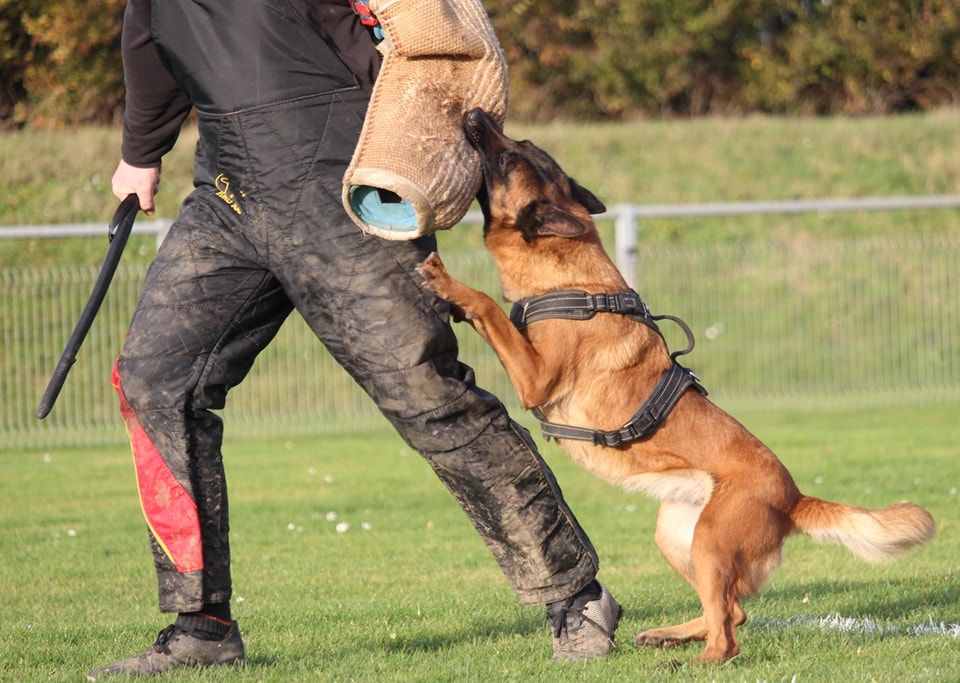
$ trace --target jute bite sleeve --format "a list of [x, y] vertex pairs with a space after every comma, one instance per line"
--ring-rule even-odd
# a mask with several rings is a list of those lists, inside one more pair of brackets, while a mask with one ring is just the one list
[[506, 114], [508, 93], [505, 62], [488, 16], [479, 0], [371, 0], [370, 7], [382, 25], [385, 37], [381, 47], [384, 59], [353, 159], [344, 177], [342, 200], [347, 213], [364, 231], [388, 239], [411, 239], [455, 226], [463, 217], [477, 193], [482, 178], [479, 157], [466, 140], [462, 128], [463, 114], [480, 106], [502, 122]]

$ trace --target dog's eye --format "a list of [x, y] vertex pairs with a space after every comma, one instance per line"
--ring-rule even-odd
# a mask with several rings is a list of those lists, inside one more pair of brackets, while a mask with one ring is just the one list
[[510, 154], [504, 153], [499, 155], [497, 162], [499, 168], [501, 172], [505, 172], [508, 168], [510, 164], [511, 159]]

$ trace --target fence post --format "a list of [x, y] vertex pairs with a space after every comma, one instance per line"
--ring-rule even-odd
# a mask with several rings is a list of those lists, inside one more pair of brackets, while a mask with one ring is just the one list
[[619, 204], [614, 206], [612, 211], [615, 215], [615, 244], [616, 264], [630, 287], [636, 289], [636, 261], [637, 245], [636, 226], [637, 214], [634, 206], [627, 204]]
[[161, 219], [156, 221], [156, 248], [158, 251], [169, 230], [172, 225], [172, 221], [167, 219]]

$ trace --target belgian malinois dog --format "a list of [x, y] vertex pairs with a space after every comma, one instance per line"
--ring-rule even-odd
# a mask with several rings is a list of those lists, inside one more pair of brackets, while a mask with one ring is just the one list
[[[704, 614], [685, 623], [643, 631], [635, 639], [636, 646], [664, 646], [703, 639], [706, 646], [695, 662], [722, 663], [739, 654], [735, 631], [747, 619], [741, 602], [756, 592], [781, 561], [782, 543], [792, 532], [841, 543], [867, 562], [883, 561], [930, 539], [935, 529], [928, 511], [906, 501], [876, 511], [802, 495], [788, 471], [769, 448], [699, 391], [686, 390], [651, 435], [617, 446], [559, 438], [562, 447], [583, 467], [607, 481], [660, 499], [654, 540], [669, 564], [696, 590]], [[453, 315], [468, 322], [496, 352], [526, 409], [538, 408], [547, 421], [603, 430], [617, 430], [635, 414], [673, 362], [657, 330], [625, 315], [599, 313], [585, 320], [547, 319], [531, 323], [520, 331], [490, 297], [451, 278], [435, 253], [418, 268], [428, 288], [450, 303]], [[528, 141], [513, 141], [504, 135], [491, 117], [476, 109], [465, 117], [464, 131], [482, 159], [484, 183], [479, 196], [485, 220], [483, 237], [497, 267], [506, 300], [515, 301], [559, 291], [613, 294], [629, 288], [603, 248], [591, 216], [606, 209], [594, 195], [570, 178], [549, 155]]]

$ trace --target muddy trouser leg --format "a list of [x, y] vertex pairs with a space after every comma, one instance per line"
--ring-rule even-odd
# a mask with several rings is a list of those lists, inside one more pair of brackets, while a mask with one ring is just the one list
[[[280, 278], [301, 312], [330, 351], [372, 397], [406, 442], [422, 454], [460, 503], [523, 601], [542, 604], [570, 596], [596, 576], [597, 558], [591, 544], [563, 500], [558, 484], [524, 428], [511, 421], [499, 400], [475, 385], [472, 370], [458, 361], [456, 340], [448, 323], [448, 307], [424, 289], [414, 268], [434, 247], [433, 239], [393, 243], [365, 236], [345, 221], [321, 230], [311, 224], [279, 241], [294, 249]], [[231, 596], [226, 487], [220, 450], [223, 424], [211, 409], [223, 408], [227, 391], [243, 379], [257, 354], [274, 336], [293, 305], [272, 275], [239, 256], [229, 257], [231, 226], [200, 200], [187, 204], [151, 267], [114, 377], [134, 451], [141, 500], [150, 528], [162, 612], [194, 611], [206, 603], [227, 601]]]
[[473, 371], [457, 360], [457, 344], [448, 324], [446, 308], [424, 290], [412, 268], [429, 253], [430, 242], [398, 243], [355, 235], [356, 252], [350, 272], [342, 272], [342, 285], [325, 297], [291, 294], [303, 315], [339, 361], [374, 400], [406, 442], [423, 455], [466, 512], [524, 603], [545, 603], [569, 597], [594, 578], [598, 561], [590, 542], [565, 503], [554, 476], [537, 451], [527, 431], [510, 419], [499, 399], [475, 386]]
[[497, 560], [522, 601], [542, 604], [571, 596], [596, 576], [598, 561], [592, 545], [564, 501], [557, 483], [526, 430], [511, 420], [498, 398], [476, 386], [472, 370], [458, 361], [456, 340], [449, 325], [447, 305], [428, 293], [414, 269], [436, 245], [432, 238], [399, 243], [363, 235], [345, 216], [339, 204], [339, 177], [332, 175], [307, 185], [282, 246], [288, 267], [277, 274], [298, 310], [339, 362], [369, 394], [405, 441], [422, 455], [454, 495]]
[[229, 601], [231, 591], [227, 496], [220, 448], [223, 424], [211, 410], [223, 407], [227, 390], [242, 381], [258, 352], [273, 338], [292, 306], [274, 278], [243, 255], [238, 223], [230, 220], [219, 207], [210, 208], [199, 190], [186, 203], [149, 270], [114, 377], [133, 450], [141, 502], [150, 530], [150, 538], [157, 570], [160, 607], [163, 612], [196, 611], [205, 603]]

